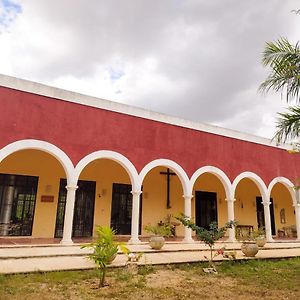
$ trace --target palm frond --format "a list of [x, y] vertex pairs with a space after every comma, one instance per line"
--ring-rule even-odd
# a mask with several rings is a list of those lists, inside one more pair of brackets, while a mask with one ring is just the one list
[[259, 91], [265, 93], [273, 90], [282, 94], [286, 94], [286, 99], [288, 103], [292, 99], [294, 99], [300, 103], [300, 46], [298, 42], [294, 45], [290, 44], [286, 38], [281, 38], [274, 42], [268, 42], [263, 53], [262, 62], [264, 66], [268, 66], [271, 68], [271, 72], [264, 82], [259, 86]]
[[296, 138], [300, 138], [300, 106], [292, 106], [290, 107], [289, 107], [287, 112], [283, 113], [278, 113], [277, 123], [276, 128], [276, 132], [273, 139], [274, 139], [279, 143], [283, 143], [289, 140], [290, 141]]

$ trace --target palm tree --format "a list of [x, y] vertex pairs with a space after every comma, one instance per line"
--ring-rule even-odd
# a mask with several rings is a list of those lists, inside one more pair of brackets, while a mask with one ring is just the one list
[[[300, 46], [298, 41], [295, 45], [290, 44], [288, 40], [284, 38], [281, 38], [274, 42], [268, 42], [263, 53], [262, 65], [271, 67], [271, 72], [264, 82], [260, 85], [259, 90], [264, 93], [268, 92], [272, 90], [286, 95], [286, 101], [289, 102], [293, 99], [298, 103], [300, 103]], [[300, 105], [288, 107], [288, 112], [284, 113], [278, 113], [276, 132], [274, 138], [278, 142], [284, 142], [296, 138], [300, 136]]]
[[267, 92], [272, 89], [277, 92], [286, 93], [286, 99], [288, 103], [294, 97], [297, 102], [300, 102], [300, 53], [299, 42], [294, 45], [290, 44], [288, 40], [284, 38], [280, 38], [280, 39], [274, 42], [268, 42], [263, 53], [262, 61], [263, 65], [271, 67], [271, 72], [265, 81], [261, 84], [259, 88], [261, 92]]
[[277, 123], [276, 128], [276, 130], [274, 138], [277, 142], [284, 142], [288, 140], [292, 140], [299, 137], [300, 129], [300, 106], [292, 106], [288, 108], [288, 112], [282, 113], [278, 113]]

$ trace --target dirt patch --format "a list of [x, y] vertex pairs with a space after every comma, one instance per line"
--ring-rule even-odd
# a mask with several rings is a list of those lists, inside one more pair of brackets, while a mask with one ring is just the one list
[[51, 273], [4, 276], [0, 277], [0, 300], [34, 300], [95, 299], [141, 299], [145, 300], [160, 299], [165, 300], [198, 299], [227, 299], [244, 300], [261, 299], [268, 300], [272, 299], [279, 300], [300, 300], [299, 278], [300, 274], [300, 259], [296, 259], [276, 262], [259, 262], [251, 261], [241, 264], [228, 264], [228, 266], [220, 265], [218, 268], [219, 274], [209, 274], [202, 272], [203, 265], [157, 266], [140, 267], [138, 274], [131, 274], [126, 268], [108, 270], [106, 281], [108, 286], [98, 289], [99, 280], [97, 271], [55, 272]]
[[148, 287], [155, 288], [171, 287], [175, 287], [181, 284], [185, 277], [185, 272], [178, 270], [172, 270], [174, 271], [166, 270], [158, 270], [153, 274], [151, 274], [146, 277], [146, 282]]

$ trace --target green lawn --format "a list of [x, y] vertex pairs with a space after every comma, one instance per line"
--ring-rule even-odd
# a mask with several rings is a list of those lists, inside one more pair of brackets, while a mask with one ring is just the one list
[[152, 266], [140, 267], [137, 275], [133, 275], [125, 268], [109, 269], [107, 276], [108, 286], [98, 289], [98, 282], [96, 270], [84, 271], [54, 272], [16, 275], [0, 275], [0, 299], [124, 299], [205, 299], [282, 299], [300, 299], [300, 258], [280, 260], [256, 260], [233, 262], [224, 262], [217, 266], [219, 275], [203, 273], [202, 268], [206, 264], [187, 264], [163, 266]]

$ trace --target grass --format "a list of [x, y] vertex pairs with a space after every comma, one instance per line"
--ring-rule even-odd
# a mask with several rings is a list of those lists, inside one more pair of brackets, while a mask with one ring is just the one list
[[205, 298], [212, 299], [277, 299], [300, 299], [300, 258], [280, 260], [255, 260], [232, 262], [226, 261], [217, 266], [218, 275], [203, 273], [202, 268], [207, 265], [202, 263], [159, 266], [144, 266], [139, 268], [137, 274], [132, 274], [126, 268], [108, 269], [107, 280], [109, 286], [98, 289], [97, 270], [79, 271], [56, 272], [10, 275], [0, 275], [0, 299], [57, 299], [144, 299], [182, 299], [186, 298], [199, 299]]

